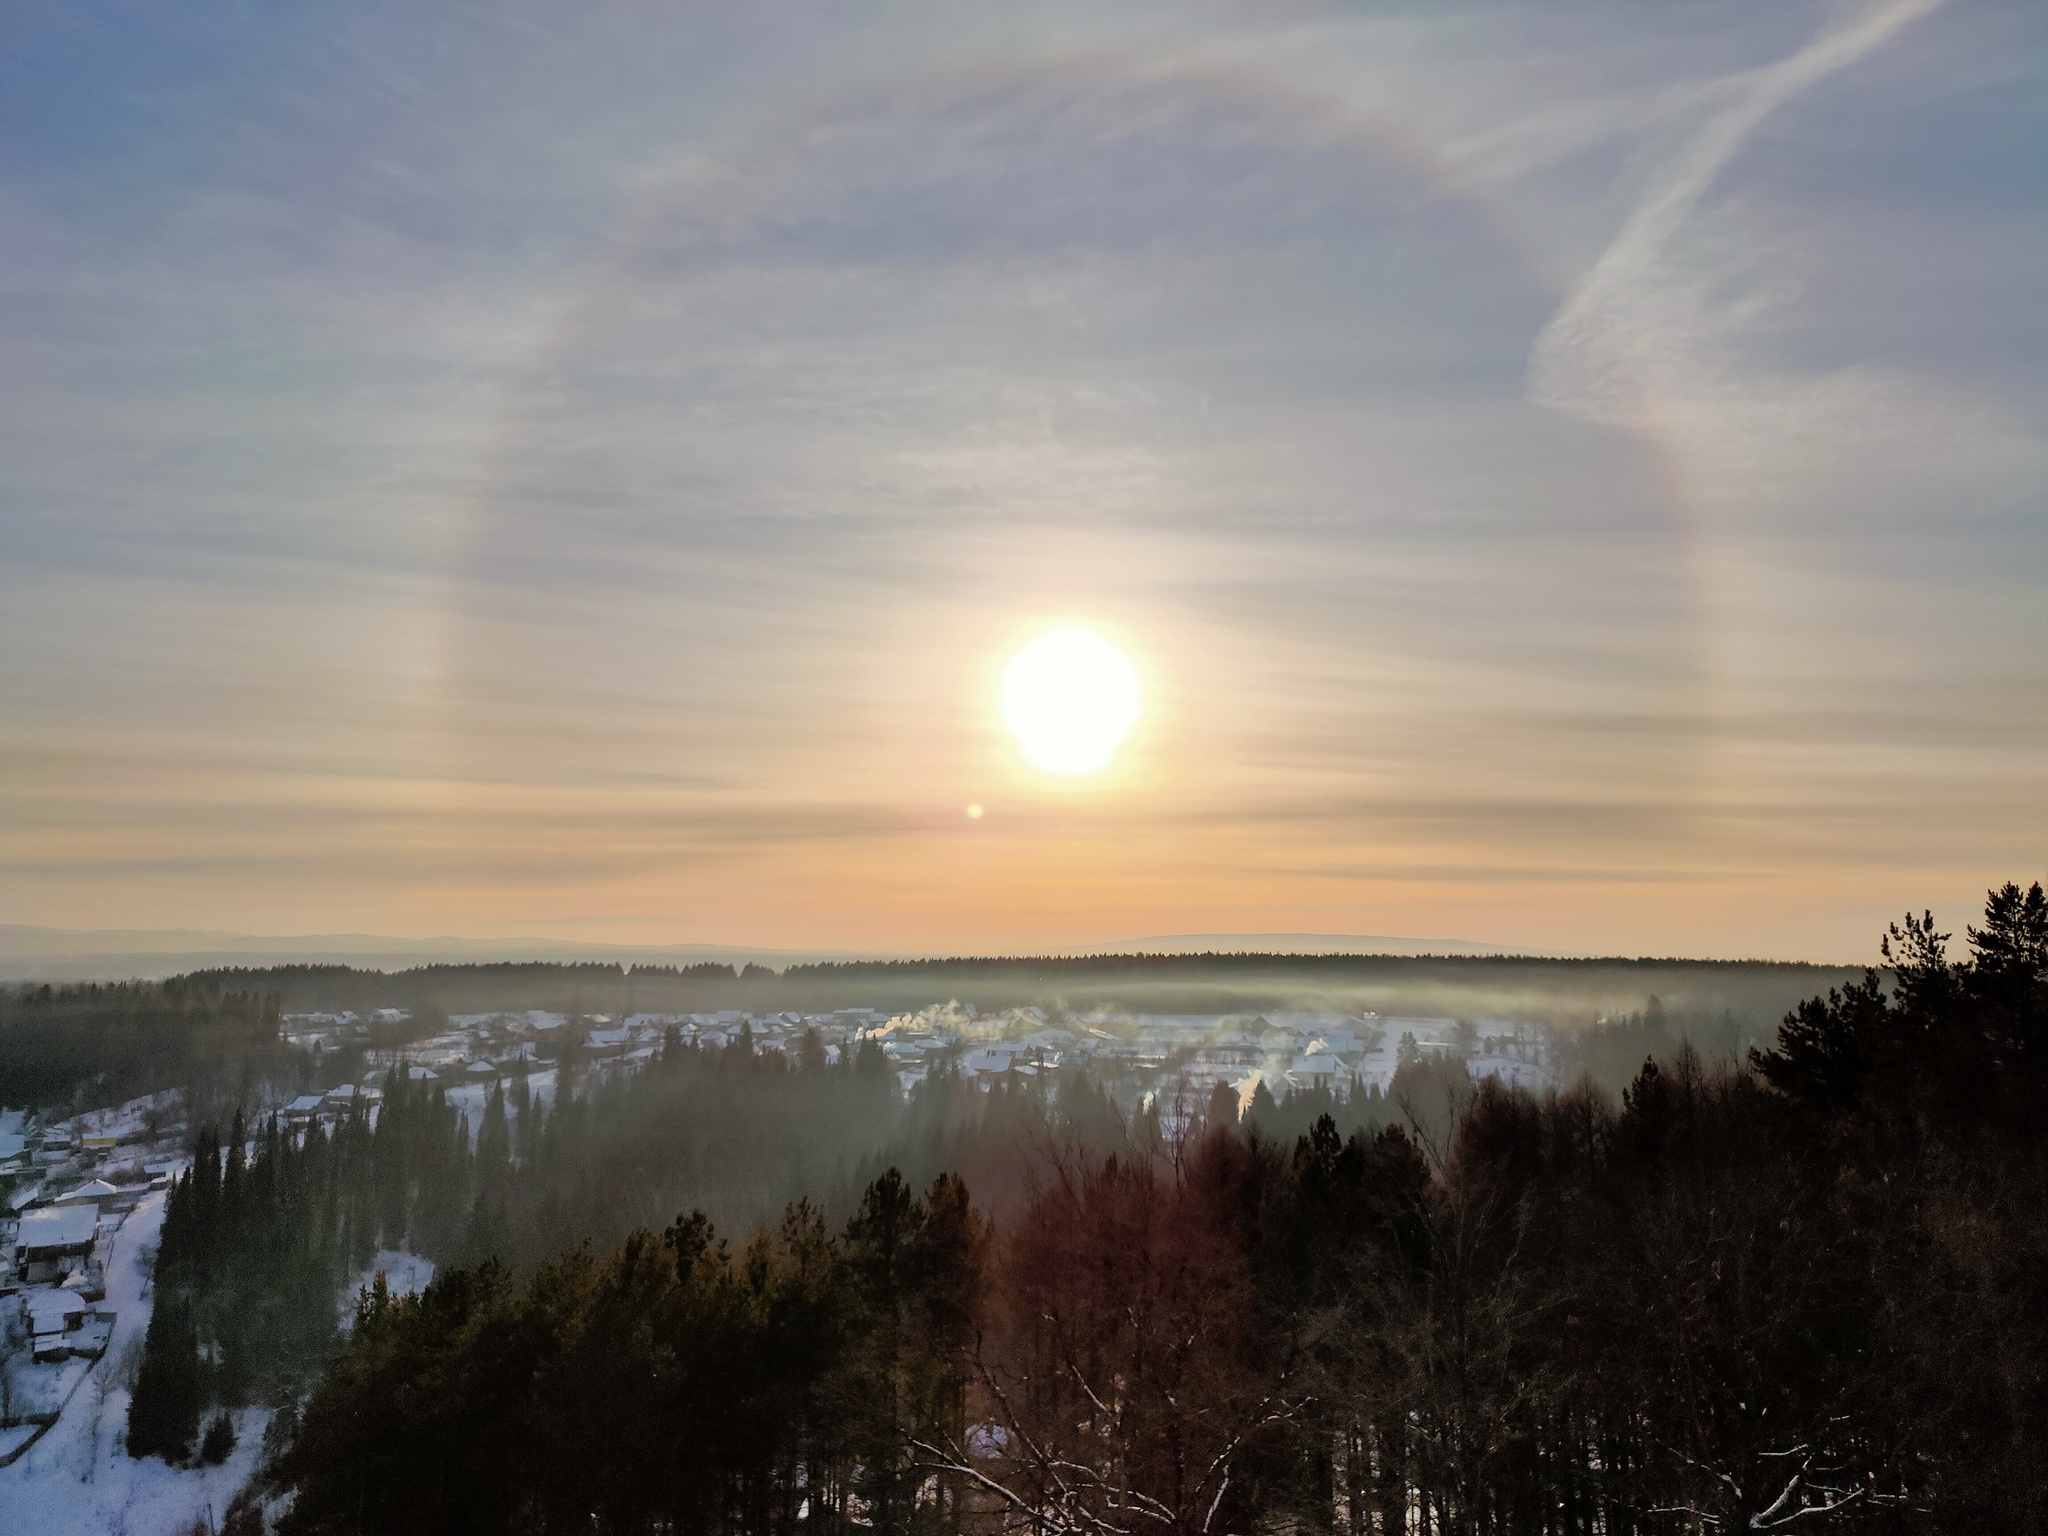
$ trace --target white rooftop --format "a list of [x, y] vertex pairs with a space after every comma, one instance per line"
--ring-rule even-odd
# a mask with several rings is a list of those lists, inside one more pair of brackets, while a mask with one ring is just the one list
[[82, 1205], [73, 1207], [54, 1207], [30, 1211], [20, 1219], [15, 1242], [20, 1248], [38, 1248], [76, 1246], [91, 1242], [97, 1233], [98, 1213], [94, 1206]]

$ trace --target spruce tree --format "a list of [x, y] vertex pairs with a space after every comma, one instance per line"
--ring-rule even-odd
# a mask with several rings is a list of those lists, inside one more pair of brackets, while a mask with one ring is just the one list
[[480, 1197], [489, 1195], [494, 1201], [502, 1199], [510, 1168], [511, 1146], [506, 1100], [502, 1084], [493, 1084], [477, 1139], [475, 1158], [475, 1183]]
[[216, 1466], [225, 1462], [234, 1449], [236, 1438], [232, 1422], [225, 1410], [216, 1412], [207, 1425], [200, 1447], [198, 1459], [204, 1466]]
[[203, 1367], [189, 1307], [180, 1299], [160, 1292], [146, 1335], [137, 1382], [131, 1400], [127, 1446], [130, 1456], [139, 1459], [156, 1454], [168, 1462], [184, 1461], [198, 1432], [204, 1394]]

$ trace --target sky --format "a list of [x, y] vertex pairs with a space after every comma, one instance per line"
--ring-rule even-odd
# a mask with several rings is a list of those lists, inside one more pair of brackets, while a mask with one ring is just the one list
[[[1413, 933], [1565, 951], [1861, 960], [1908, 907], [1959, 925], [1993, 882], [2048, 876], [2048, 17], [2036, 0], [1378, 5], [755, 3], [162, 5], [23, 0], [0, 14], [0, 922], [960, 953], [1055, 948], [1162, 933]], [[1131, 658], [1143, 702], [1111, 767], [1066, 778], [1037, 769], [1005, 730], [997, 699], [1006, 659], [1059, 624], [1088, 626]]]

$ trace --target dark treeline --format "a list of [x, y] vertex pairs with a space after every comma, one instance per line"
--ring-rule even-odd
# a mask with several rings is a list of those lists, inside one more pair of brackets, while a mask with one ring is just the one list
[[0, 989], [0, 1106], [97, 1107], [180, 1086], [196, 1090], [201, 1100], [245, 1089], [254, 1076], [279, 1069], [290, 1055], [279, 1041], [280, 995], [248, 981], [188, 976], [163, 982]]
[[444, 1273], [421, 1299], [371, 1295], [275, 1473], [294, 1493], [290, 1532], [1028, 1530], [1084, 1536], [1251, 1531], [1645, 1533], [1786, 1529], [2033, 1532], [2048, 1524], [2048, 1116], [2048, 903], [2039, 890], [1996, 892], [1960, 963], [1923, 919], [1894, 930], [1890, 988], [1875, 975], [1798, 1007], [1770, 1050], [1713, 1068], [1688, 1046], [1638, 1072], [1619, 1105], [1590, 1085], [1542, 1100], [1483, 1084], [1438, 1144], [1396, 1126], [1346, 1135], [1328, 1118], [1288, 1143], [1240, 1124], [1225, 1093], [1179, 1139], [1113, 1154], [1050, 1145], [1039, 1182], [999, 1226], [985, 1221], [950, 1175], [924, 1193], [884, 1171], [837, 1230], [806, 1202], [735, 1252], [698, 1216], [630, 1235], [609, 1259], [577, 1247], [521, 1281], [498, 1262]]
[[1157, 1012], [1258, 1012], [1300, 1007], [1452, 1015], [1496, 1012], [1543, 1019], [1574, 1028], [1658, 994], [1676, 1009], [1715, 1015], [1727, 1009], [1760, 1025], [1776, 1018], [1805, 995], [1855, 979], [1853, 969], [1772, 962], [1449, 956], [1310, 956], [1246, 955], [1127, 955], [852, 962], [792, 966], [779, 973], [757, 965], [623, 966], [612, 962], [431, 964], [390, 973], [331, 964], [195, 972], [193, 984], [278, 994], [287, 1010], [405, 1008], [433, 1015], [540, 1007], [577, 1013], [686, 1012], [742, 1007], [762, 1012], [868, 1007], [900, 1012], [952, 997], [986, 1011], [1033, 1003], [1085, 1010], [1098, 1006]]

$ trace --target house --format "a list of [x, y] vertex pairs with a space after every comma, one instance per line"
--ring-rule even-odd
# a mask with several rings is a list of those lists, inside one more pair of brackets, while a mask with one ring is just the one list
[[1327, 1086], [1349, 1077], [1349, 1071], [1335, 1054], [1312, 1050], [1294, 1058], [1287, 1075], [1298, 1086]]
[[124, 1168], [111, 1170], [103, 1177], [115, 1187], [116, 1195], [102, 1206], [102, 1210], [124, 1213], [133, 1209], [153, 1190], [168, 1187], [168, 1180], [161, 1181], [137, 1163]]
[[61, 1288], [46, 1288], [28, 1293], [23, 1307], [31, 1340], [33, 1359], [39, 1363], [65, 1360], [71, 1352], [67, 1336], [82, 1329], [91, 1306], [78, 1291]]
[[68, 1207], [49, 1207], [28, 1212], [20, 1219], [14, 1242], [14, 1264], [19, 1278], [33, 1285], [54, 1280], [85, 1264], [92, 1254], [97, 1237], [99, 1213], [96, 1206], [88, 1204]]
[[64, 1208], [90, 1205], [97, 1211], [132, 1209], [139, 1199], [140, 1192], [124, 1189], [104, 1179], [96, 1178], [56, 1196], [51, 1202], [53, 1207]]
[[38, 1160], [45, 1165], [65, 1158], [77, 1148], [71, 1129], [61, 1126], [44, 1128], [37, 1141]]
[[1005, 1073], [1010, 1070], [1019, 1051], [1000, 1047], [989, 1047], [966, 1052], [960, 1059], [958, 1068], [961, 1075], [967, 1077]]
[[1238, 1072], [1262, 1064], [1263, 1054], [1255, 1048], [1240, 1044], [1230, 1044], [1207, 1047], [1196, 1051], [1191, 1059], [1190, 1065], [1218, 1068], [1227, 1072]]
[[326, 1095], [315, 1092], [297, 1096], [285, 1106], [284, 1117], [288, 1125], [296, 1129], [302, 1129], [318, 1118], [326, 1104]]

